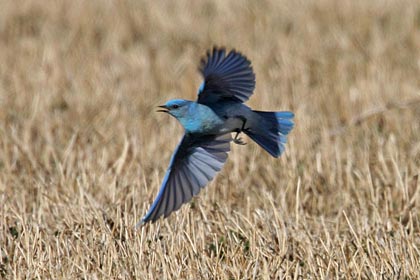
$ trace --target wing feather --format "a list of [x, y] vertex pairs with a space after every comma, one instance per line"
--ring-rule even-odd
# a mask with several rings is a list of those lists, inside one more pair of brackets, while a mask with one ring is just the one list
[[226, 56], [226, 50], [223, 48], [217, 48], [215, 47], [212, 52], [208, 51], [206, 59], [202, 59], [199, 70], [204, 78], [204, 81], [199, 88], [198, 98], [198, 102], [204, 104], [209, 104], [226, 100], [238, 102], [246, 102], [252, 94], [255, 88], [255, 75], [252, 68], [251, 63], [244, 55], [232, 49]]
[[[176, 210], [180, 208], [182, 204], [190, 201], [194, 195], [198, 194], [201, 188], [205, 187], [215, 176], [218, 171], [220, 171], [227, 159], [227, 154], [230, 150], [231, 135], [227, 134], [219, 136], [205, 136], [200, 137], [186, 134], [181, 141], [173, 155], [169, 166], [158, 194], [146, 215], [138, 224], [139, 225], [149, 222], [154, 222], [162, 216], [166, 217]], [[224, 54], [220, 55], [223, 59]]]

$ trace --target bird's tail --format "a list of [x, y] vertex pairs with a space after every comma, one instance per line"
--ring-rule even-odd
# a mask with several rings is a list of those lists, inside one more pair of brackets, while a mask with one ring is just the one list
[[285, 148], [284, 145], [287, 141], [287, 134], [290, 132], [294, 125], [293, 119], [294, 115], [292, 112], [282, 111], [284, 112], [274, 112], [252, 111], [259, 116], [259, 121], [255, 122], [249, 129], [244, 131], [247, 135], [264, 149], [274, 157], [279, 157], [283, 152]]

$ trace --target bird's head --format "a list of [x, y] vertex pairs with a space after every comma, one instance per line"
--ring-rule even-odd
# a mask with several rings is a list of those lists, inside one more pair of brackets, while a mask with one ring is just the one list
[[157, 107], [162, 108], [157, 111], [158, 112], [162, 112], [167, 113], [180, 120], [188, 114], [189, 106], [191, 102], [191, 101], [180, 99], [174, 99], [169, 101], [165, 104]]

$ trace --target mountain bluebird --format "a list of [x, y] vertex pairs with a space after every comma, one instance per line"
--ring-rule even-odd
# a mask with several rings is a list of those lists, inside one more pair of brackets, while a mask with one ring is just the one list
[[[279, 157], [285, 149], [286, 136], [292, 129], [294, 124], [292, 120], [295, 115], [291, 112], [270, 112], [256, 111], [243, 104], [253, 93], [255, 86], [255, 76], [250, 61], [242, 54], [234, 50], [227, 53], [224, 48], [214, 48], [212, 52], [208, 51], [206, 57], [202, 59], [199, 69], [204, 79], [198, 91], [198, 101], [191, 101], [180, 99], [171, 100], [161, 106], [159, 112], [164, 112], [176, 118], [185, 129], [185, 133], [180, 143], [172, 156], [169, 166], [158, 194], [150, 209], [137, 226], [150, 222], [154, 222], [162, 216], [166, 217], [180, 208], [182, 204], [187, 203], [205, 187], [221, 169], [227, 159], [231, 141], [237, 144], [245, 145], [239, 135], [242, 131], [258, 144], [273, 157]], [[237, 133], [233, 139], [230, 133]]]

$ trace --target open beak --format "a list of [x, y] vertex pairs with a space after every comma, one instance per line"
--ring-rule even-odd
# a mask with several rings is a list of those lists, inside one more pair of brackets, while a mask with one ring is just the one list
[[159, 108], [163, 108], [158, 110], [155, 112], [160, 112], [169, 113], [169, 112], [168, 108], [164, 105], [161, 105], [157, 107]]

